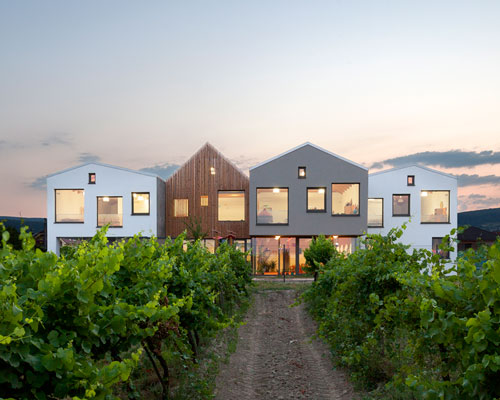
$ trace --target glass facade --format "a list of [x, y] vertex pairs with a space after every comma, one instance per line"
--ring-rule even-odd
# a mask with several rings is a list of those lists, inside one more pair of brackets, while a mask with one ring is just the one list
[[288, 224], [288, 188], [257, 188], [257, 224], [267, 225], [270, 224]]
[[55, 189], [55, 222], [66, 223], [84, 223], [84, 189]]
[[383, 227], [383, 198], [368, 198], [368, 214], [367, 227]]
[[450, 196], [450, 191], [421, 191], [421, 223], [449, 223]]
[[103, 196], [101, 197], [97, 197], [97, 226], [100, 227], [108, 224], [112, 227], [121, 227], [123, 224], [123, 201], [122, 197], [114, 196]]
[[360, 183], [332, 183], [332, 215], [359, 215], [359, 193]]
[[218, 221], [245, 221], [245, 191], [218, 191]]

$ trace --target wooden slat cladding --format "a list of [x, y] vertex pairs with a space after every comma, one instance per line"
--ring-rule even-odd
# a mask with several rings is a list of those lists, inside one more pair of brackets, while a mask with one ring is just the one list
[[[204, 232], [208, 233], [208, 237], [226, 237], [233, 234], [236, 238], [249, 238], [249, 178], [211, 145], [207, 143], [171, 176], [166, 183], [166, 236], [176, 237], [186, 229], [186, 222], [195, 217], [201, 218], [202, 227]], [[245, 221], [232, 221], [218, 222], [218, 191], [227, 191], [226, 190], [245, 191]], [[189, 217], [174, 217], [174, 199], [188, 199]], [[208, 196], [208, 206], [201, 206], [201, 196]], [[215, 168], [215, 175], [211, 175], [211, 167]]]

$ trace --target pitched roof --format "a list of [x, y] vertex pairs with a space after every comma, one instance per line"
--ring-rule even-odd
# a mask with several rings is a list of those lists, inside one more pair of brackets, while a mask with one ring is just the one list
[[47, 178], [53, 177], [53, 176], [68, 172], [79, 168], [90, 165], [96, 165], [104, 167], [112, 168], [127, 172], [135, 173], [143, 175], [157, 178], [162, 179], [162, 178], [155, 174], [150, 173], [126, 168], [97, 162], [88, 162], [90, 163], [86, 163], [71, 167], [67, 169], [53, 173], [54, 174], [47, 175], [46, 179]]
[[190, 157], [170, 176], [169, 176], [166, 181], [171, 179], [182, 170], [184, 166], [188, 164], [192, 159], [197, 157], [199, 153], [203, 151], [206, 148], [215, 153], [222, 159], [233, 167], [233, 168], [247, 179], [248, 177], [237, 165], [226, 157], [218, 150], [214, 146], [208, 142], [207, 142], [201, 147]]
[[458, 234], [458, 239], [461, 241], [477, 241], [479, 240], [485, 242], [494, 242], [497, 237], [497, 233], [484, 230], [474, 226], [470, 226], [461, 233]]
[[327, 154], [331, 156], [335, 157], [360, 168], [368, 171], [368, 168], [360, 164], [354, 162], [336, 154], [329, 151], [309, 142], [306, 142], [289, 150], [260, 163], [250, 168], [250, 171], [257, 168], [262, 166], [268, 163], [284, 156], [306, 146], [310, 146]]
[[373, 176], [387, 173], [403, 169], [416, 167], [430, 172], [437, 173], [449, 178], [458, 179], [457, 176], [450, 174], [445, 173], [428, 167], [416, 164], [412, 164], [412, 165], [403, 166], [401, 167], [397, 167], [369, 174], [371, 176]]

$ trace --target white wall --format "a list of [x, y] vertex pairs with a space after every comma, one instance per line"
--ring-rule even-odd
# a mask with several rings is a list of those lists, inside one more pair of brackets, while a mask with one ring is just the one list
[[[400, 240], [404, 243], [416, 248], [432, 249], [432, 237], [445, 237], [452, 229], [457, 227], [457, 179], [448, 175], [416, 166], [412, 166], [369, 175], [369, 198], [384, 198], [383, 209], [383, 228], [368, 228], [368, 233], [379, 233], [383, 235], [387, 234], [390, 229], [397, 227], [410, 220], [404, 233]], [[422, 190], [450, 190], [450, 205], [449, 216], [450, 223], [421, 224], [421, 194]], [[392, 217], [392, 194], [410, 194], [410, 217]], [[415, 175], [415, 186], [407, 186], [407, 175]], [[455, 259], [456, 253], [450, 254], [450, 258]]]
[[[157, 235], [157, 178], [154, 176], [115, 167], [98, 164], [89, 164], [47, 177], [47, 249], [59, 253], [59, 237], [73, 238], [86, 237], [91, 237], [97, 232], [97, 196], [123, 196], [123, 227], [109, 227], [107, 237], [128, 237], [140, 232], [145, 236]], [[55, 189], [84, 189], [84, 223], [55, 223]], [[132, 215], [132, 192], [150, 192], [150, 215]], [[88, 184], [88, 173], [96, 173], [96, 184]]]

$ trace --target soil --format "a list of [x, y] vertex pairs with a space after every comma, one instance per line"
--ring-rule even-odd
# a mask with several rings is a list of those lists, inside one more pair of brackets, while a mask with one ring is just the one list
[[333, 368], [328, 348], [322, 341], [310, 339], [315, 332], [316, 326], [302, 305], [294, 307], [289, 306], [295, 302], [297, 294], [295, 290], [262, 290], [255, 293], [254, 302], [247, 315], [245, 324], [239, 328], [237, 348], [230, 358], [228, 364], [222, 365], [216, 383], [215, 398], [220, 400], [281, 399], [338, 399], [345, 400], [354, 398], [354, 392], [344, 373]]

